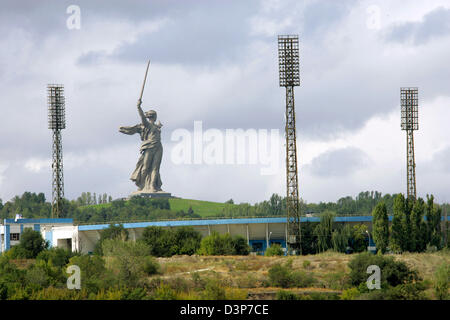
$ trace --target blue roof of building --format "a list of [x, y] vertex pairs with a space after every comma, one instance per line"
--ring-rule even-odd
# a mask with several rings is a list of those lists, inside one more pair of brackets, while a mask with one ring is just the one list
[[4, 219], [4, 224], [10, 223], [25, 224], [23, 223], [43, 224], [59, 224], [57, 223], [72, 224], [74, 219], [70, 218], [53, 218], [55, 219], [49, 218], [43, 218], [41, 219], [16, 219], [18, 220], [12, 219]]
[[[137, 222], [123, 223], [124, 228], [144, 228], [150, 226], [170, 227], [185, 226], [216, 225], [239, 224], [275, 223], [287, 223], [287, 217], [278, 217], [276, 218], [244, 218], [222, 219], [187, 220], [154, 221], [150, 222]], [[339, 216], [335, 218], [335, 222], [372, 222], [372, 216], [351, 216], [339, 217]], [[79, 231], [100, 230], [108, 228], [110, 224], [95, 224], [93, 225], [81, 225], [78, 227]], [[301, 217], [301, 222], [319, 222], [321, 218], [317, 217]], [[389, 217], [390, 222], [393, 217]]]

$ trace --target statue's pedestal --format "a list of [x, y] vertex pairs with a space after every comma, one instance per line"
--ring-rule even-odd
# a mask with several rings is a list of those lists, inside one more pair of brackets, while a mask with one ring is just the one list
[[143, 190], [141, 191], [136, 191], [130, 194], [129, 198], [136, 196], [151, 198], [175, 198], [169, 193], [164, 191], [152, 192]]

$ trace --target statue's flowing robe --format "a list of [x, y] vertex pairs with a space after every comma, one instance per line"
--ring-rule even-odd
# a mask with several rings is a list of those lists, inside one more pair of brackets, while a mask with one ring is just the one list
[[138, 125], [127, 127], [121, 127], [121, 132], [130, 135], [138, 133], [140, 134], [142, 143], [140, 150], [141, 154], [136, 165], [136, 167], [130, 178], [138, 186], [139, 190], [161, 191], [162, 184], [159, 171], [163, 150], [160, 138], [160, 127], [156, 125], [145, 126], [142, 124], [136, 124]]

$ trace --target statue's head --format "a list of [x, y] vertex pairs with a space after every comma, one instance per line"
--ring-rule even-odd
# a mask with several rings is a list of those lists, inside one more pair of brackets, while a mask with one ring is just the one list
[[153, 120], [155, 121], [157, 117], [157, 115], [156, 111], [152, 110], [150, 110], [146, 112], [145, 113], [146, 118], [151, 119], [149, 120]]

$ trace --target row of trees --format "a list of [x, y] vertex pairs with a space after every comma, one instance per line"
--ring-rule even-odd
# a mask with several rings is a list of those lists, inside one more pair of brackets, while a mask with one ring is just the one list
[[[192, 209], [176, 211], [171, 210], [169, 201], [158, 199], [133, 198], [129, 201], [119, 200], [112, 201], [111, 197], [105, 194], [99, 196], [86, 192], [75, 200], [70, 201], [66, 200], [62, 202], [64, 217], [69, 217], [78, 222], [101, 223], [116, 221], [148, 220], [157, 219], [200, 218]], [[344, 197], [335, 202], [306, 203], [301, 202], [301, 212], [305, 214], [311, 213], [316, 215], [320, 215], [325, 212], [333, 212], [337, 215], [370, 215], [378, 203], [383, 202], [389, 215], [394, 215], [394, 200], [398, 195], [383, 195], [379, 192], [362, 192], [354, 199], [350, 197]], [[51, 204], [47, 202], [43, 193], [35, 193], [25, 192], [21, 197], [17, 196], [3, 205], [0, 199], [0, 219], [9, 218], [14, 218], [15, 214], [19, 213], [26, 218], [46, 218], [51, 216]], [[284, 216], [286, 212], [286, 199], [274, 193], [269, 200], [257, 203], [253, 205], [247, 203], [235, 204], [232, 199], [228, 200], [226, 205], [221, 213], [217, 214], [217, 217], [275, 216]], [[440, 206], [444, 210], [450, 210], [450, 204], [444, 204]], [[95, 206], [96, 203], [109, 203], [105, 206]]]
[[411, 198], [406, 199], [401, 193], [394, 199], [392, 224], [390, 228], [386, 205], [382, 202], [377, 205], [373, 211], [373, 237], [377, 247], [383, 253], [389, 249], [394, 252], [423, 252], [429, 247], [439, 249], [446, 245], [446, 236], [447, 230], [444, 234], [441, 229], [441, 223], [442, 209], [434, 203], [434, 196], [427, 196], [426, 204], [422, 197], [415, 200]]
[[335, 222], [335, 213], [331, 211], [326, 211], [320, 215], [320, 223], [315, 223], [307, 222], [302, 224], [301, 235], [301, 239], [302, 255], [314, 254], [330, 250], [343, 253], [362, 252], [366, 250], [369, 243], [367, 233], [368, 227], [363, 224], [350, 225], [348, 224], [343, 225]]
[[[149, 249], [149, 254], [156, 257], [170, 257], [174, 255], [191, 255], [195, 254], [206, 255], [248, 255], [250, 252], [250, 248], [244, 238], [240, 236], [236, 236], [232, 237], [228, 234], [221, 235], [216, 232], [212, 232], [211, 235], [202, 238], [202, 235], [191, 227], [183, 227], [166, 229], [154, 226], [150, 226], [144, 229], [142, 236], [139, 240], [147, 245]], [[101, 231], [99, 241], [94, 252], [102, 256], [105, 241], [113, 240], [118, 241], [128, 241], [128, 231], [120, 224], [116, 225], [111, 225], [107, 228]]]
[[76, 203], [80, 206], [90, 205], [103, 204], [112, 202], [112, 196], [105, 194], [107, 193], [99, 194], [97, 199], [97, 193], [95, 193], [91, 194], [91, 192], [82, 192], [81, 196], [76, 199]]
[[[384, 195], [380, 192], [375, 191], [360, 192], [356, 198], [349, 196], [340, 198], [337, 202], [332, 202], [308, 203], [301, 201], [301, 209], [302, 213], [319, 214], [326, 211], [332, 211], [339, 215], [370, 215], [375, 206], [382, 200], [385, 204], [390, 215], [393, 211], [393, 202], [396, 194], [392, 195], [388, 194]], [[226, 207], [223, 212], [223, 216], [229, 217], [236, 216], [276, 216], [285, 215], [286, 211], [286, 198], [274, 193], [269, 200], [256, 203], [253, 206], [247, 203], [243, 203], [233, 206]], [[230, 199], [226, 203], [234, 204], [234, 200]]]
[[[186, 212], [182, 210], [178, 211], [171, 210], [170, 204], [167, 199], [153, 199], [134, 197], [129, 201], [117, 200], [106, 206], [82, 205], [79, 203], [89, 203], [93, 198], [89, 198], [87, 192], [83, 197], [84, 200], [70, 201], [63, 199], [62, 204], [62, 218], [73, 218], [75, 222], [102, 223], [106, 223], [114, 221], [150, 220], [163, 219], [192, 218], [201, 218], [190, 207]], [[16, 213], [20, 213], [25, 218], [49, 218], [51, 215], [51, 204], [45, 201], [45, 197], [43, 193], [38, 194], [26, 192], [20, 197], [16, 197], [3, 205], [0, 200], [0, 219], [10, 218], [14, 218]]]

